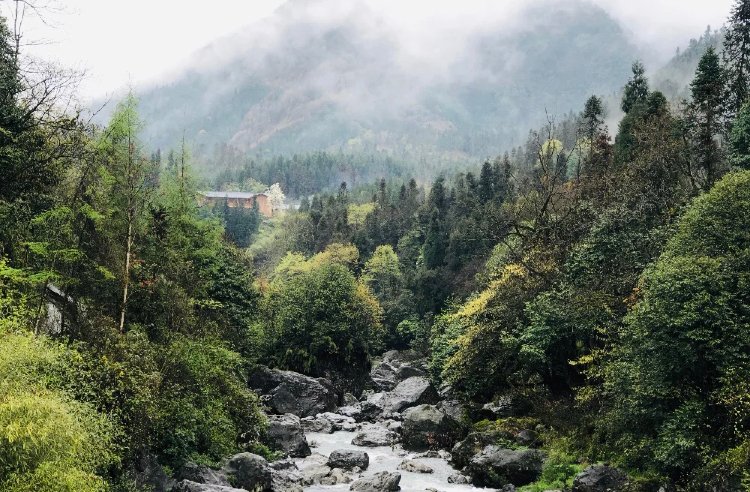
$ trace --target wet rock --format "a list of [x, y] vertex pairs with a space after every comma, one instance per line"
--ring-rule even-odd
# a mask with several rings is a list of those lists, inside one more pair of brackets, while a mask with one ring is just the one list
[[249, 387], [266, 396], [265, 401], [272, 412], [279, 414], [291, 413], [300, 417], [314, 416], [319, 413], [335, 411], [337, 398], [332, 383], [324, 378], [312, 378], [295, 372], [272, 369], [262, 366], [258, 366], [249, 374], [248, 381]]
[[374, 476], [362, 478], [356, 481], [350, 486], [350, 490], [360, 492], [393, 492], [401, 490], [399, 485], [401, 477], [401, 473], [392, 473], [383, 471], [375, 474]]
[[332, 468], [339, 468], [347, 470], [351, 470], [357, 466], [361, 470], [367, 469], [369, 465], [369, 457], [366, 452], [355, 450], [336, 450], [331, 453], [326, 464]]
[[459, 473], [456, 473], [451, 475], [447, 478], [448, 483], [455, 484], [468, 484], [470, 483], [470, 479], [466, 476]]
[[526, 485], [537, 480], [541, 473], [545, 455], [539, 450], [515, 450], [503, 448], [495, 445], [488, 445], [478, 454], [472, 458], [466, 469], [472, 478], [473, 483], [480, 486], [495, 487], [501, 487], [508, 484], [512, 484], [517, 486]]
[[319, 413], [319, 416], [313, 417], [305, 417], [300, 420], [301, 426], [305, 433], [327, 433], [329, 434], [334, 432], [334, 427], [331, 421], [325, 418], [321, 418]]
[[224, 474], [228, 477], [228, 481], [238, 487], [248, 490], [265, 490], [271, 488], [273, 481], [273, 471], [267, 462], [263, 457], [250, 453], [240, 453], [230, 458], [221, 471]]
[[292, 468], [288, 467], [274, 471], [272, 475], [272, 487], [273, 492], [303, 492], [304, 480], [302, 474], [298, 471], [296, 465]]
[[329, 412], [318, 414], [315, 418], [321, 419], [325, 419], [329, 421], [332, 426], [334, 431], [344, 430], [347, 431], [353, 431], [356, 427], [356, 422], [353, 418], [342, 415], [335, 413]]
[[455, 420], [439, 410], [435, 406], [425, 404], [407, 409], [404, 413], [404, 419], [402, 427], [402, 442], [405, 448], [414, 450], [437, 449], [451, 448], [462, 436], [463, 431], [460, 425]]
[[398, 383], [410, 377], [417, 376], [427, 376], [426, 361], [423, 355], [411, 350], [398, 351], [392, 350], [384, 354], [380, 362], [375, 364], [370, 374], [374, 387], [382, 391], [389, 391], [396, 387]]
[[269, 426], [267, 432], [268, 439], [271, 445], [293, 457], [305, 457], [311, 454], [310, 448], [308, 444], [301, 426], [301, 422], [300, 418], [292, 414], [287, 414], [283, 415], [273, 415], [269, 416]]
[[345, 393], [343, 397], [343, 403], [345, 406], [354, 405], [359, 401], [355, 396], [350, 393]]
[[334, 485], [350, 483], [352, 479], [343, 469], [339, 468], [335, 468], [330, 471], [328, 475], [322, 478], [319, 483], [322, 485]]
[[414, 460], [407, 460], [409, 459], [403, 461], [399, 464], [398, 469], [401, 470], [416, 473], [423, 473], [428, 474], [433, 473], [433, 469], [429, 466], [424, 463]]
[[398, 436], [395, 432], [391, 431], [380, 425], [376, 424], [370, 424], [363, 427], [360, 431], [354, 438], [351, 443], [354, 445], [366, 447], [389, 446], [398, 440]]
[[572, 492], [617, 492], [623, 490], [628, 483], [627, 476], [621, 471], [615, 468], [605, 465], [594, 465], [586, 468], [574, 478]]
[[244, 489], [239, 489], [228, 486], [209, 484], [204, 484], [195, 482], [188, 480], [182, 480], [171, 490], [174, 492], [248, 492]]

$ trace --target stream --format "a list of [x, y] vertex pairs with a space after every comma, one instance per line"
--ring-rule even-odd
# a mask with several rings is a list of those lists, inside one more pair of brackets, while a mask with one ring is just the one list
[[[369, 466], [360, 476], [367, 477], [382, 471], [397, 472], [401, 474], [400, 486], [402, 491], [409, 492], [423, 492], [430, 489], [446, 492], [488, 491], [471, 485], [452, 484], [448, 482], [448, 477], [458, 472], [445, 460], [440, 458], [414, 458], [421, 453], [404, 451], [399, 447], [394, 448], [386, 446], [374, 447], [363, 447], [350, 444], [356, 433], [342, 430], [331, 434], [323, 433], [308, 433], [306, 437], [311, 446], [313, 453], [319, 453], [327, 456], [333, 451], [346, 449], [364, 451], [369, 455]], [[433, 469], [433, 473], [416, 473], [397, 469], [399, 465], [404, 459], [415, 459]], [[316, 485], [305, 487], [305, 491], [316, 492], [349, 491], [350, 484], [339, 484], [330, 486]], [[295, 461], [300, 469], [306, 467], [304, 459], [299, 459]]]

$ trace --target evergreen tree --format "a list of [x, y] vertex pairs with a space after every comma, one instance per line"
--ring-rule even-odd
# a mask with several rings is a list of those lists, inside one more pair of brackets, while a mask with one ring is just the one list
[[731, 165], [738, 168], [745, 169], [750, 169], [750, 103], [744, 103], [733, 124], [730, 136], [730, 151]]
[[729, 118], [733, 118], [739, 111], [748, 98], [750, 73], [750, 0], [736, 0], [730, 16], [724, 42], [723, 58], [727, 72], [727, 111]]
[[626, 114], [631, 112], [638, 104], [644, 102], [649, 92], [648, 80], [645, 76], [645, 69], [643, 65], [640, 61], [635, 61], [632, 66], [633, 77], [625, 84], [621, 108]]
[[709, 47], [699, 62], [695, 77], [690, 86], [692, 99], [688, 109], [688, 124], [691, 131], [697, 165], [703, 174], [702, 178], [704, 189], [709, 189], [720, 176], [723, 167], [722, 156], [722, 150], [718, 142], [723, 131], [722, 119], [722, 108], [724, 92], [724, 73], [719, 57], [713, 48]]

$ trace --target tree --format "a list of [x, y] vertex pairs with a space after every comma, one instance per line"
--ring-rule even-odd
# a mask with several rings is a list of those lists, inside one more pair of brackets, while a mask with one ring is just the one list
[[748, 444], [750, 429], [747, 410], [750, 340], [750, 299], [746, 286], [750, 278], [750, 171], [729, 173], [708, 192], [695, 200], [681, 219], [676, 233], [657, 262], [643, 273], [636, 293], [637, 301], [627, 317], [621, 341], [605, 371], [606, 416], [599, 423], [599, 431], [611, 450], [627, 465], [662, 472], [687, 489], [722, 486], [747, 469], [747, 456], [733, 458], [735, 452]]
[[733, 124], [730, 136], [730, 164], [734, 167], [744, 169], [750, 169], [750, 103], [746, 103], [742, 107], [737, 116]]
[[327, 376], [335, 378], [340, 389], [360, 389], [369, 368], [369, 356], [376, 348], [381, 338], [380, 329], [381, 309], [376, 299], [365, 285], [358, 282], [350, 270], [339, 263], [314, 257], [308, 262], [299, 258], [289, 273], [278, 279], [266, 300], [267, 321], [265, 328], [268, 346], [267, 354], [278, 366], [316, 376]]
[[143, 219], [152, 190], [149, 185], [147, 178], [151, 175], [153, 164], [142, 155], [138, 135], [141, 124], [137, 112], [137, 99], [130, 92], [125, 99], [119, 103], [107, 129], [100, 143], [100, 150], [106, 160], [106, 169], [111, 178], [112, 213], [115, 227], [114, 236], [122, 238], [122, 292], [119, 313], [119, 330], [123, 333], [125, 325], [136, 239], [143, 223]]
[[698, 168], [702, 170], [703, 189], [709, 189], [720, 176], [723, 169], [723, 162], [722, 149], [719, 143], [724, 128], [721, 121], [724, 92], [724, 72], [718, 56], [713, 48], [709, 47], [699, 62], [695, 77], [690, 86], [692, 96], [692, 100], [688, 108], [688, 124], [691, 131]]
[[631, 112], [638, 104], [644, 102], [649, 92], [648, 80], [645, 76], [645, 69], [643, 65], [640, 61], [635, 61], [632, 66], [632, 70], [633, 76], [627, 83], [624, 88], [623, 97], [621, 104], [622, 109], [626, 114]]
[[727, 31], [724, 40], [723, 60], [727, 71], [727, 102], [726, 106], [729, 119], [733, 119], [747, 101], [749, 93], [750, 73], [750, 0], [736, 0], [729, 19]]

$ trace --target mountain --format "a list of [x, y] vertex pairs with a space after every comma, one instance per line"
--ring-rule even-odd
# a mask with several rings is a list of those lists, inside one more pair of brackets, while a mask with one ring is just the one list
[[139, 91], [141, 113], [146, 122], [145, 139], [153, 147], [170, 148], [184, 136], [200, 154], [218, 144], [228, 144], [244, 151], [260, 153], [291, 153], [315, 150], [380, 151], [393, 155], [471, 157], [492, 155], [522, 142], [529, 128], [538, 127], [549, 115], [560, 115], [579, 110], [591, 94], [609, 95], [618, 91], [628, 77], [630, 64], [639, 54], [619, 24], [602, 9], [579, 0], [549, 2], [485, 23], [479, 28], [452, 38], [448, 30], [433, 43], [405, 43], [399, 30], [361, 0], [339, 3], [333, 14], [320, 15], [334, 0], [290, 0], [264, 21], [219, 40], [195, 54], [188, 66], [166, 83]]

